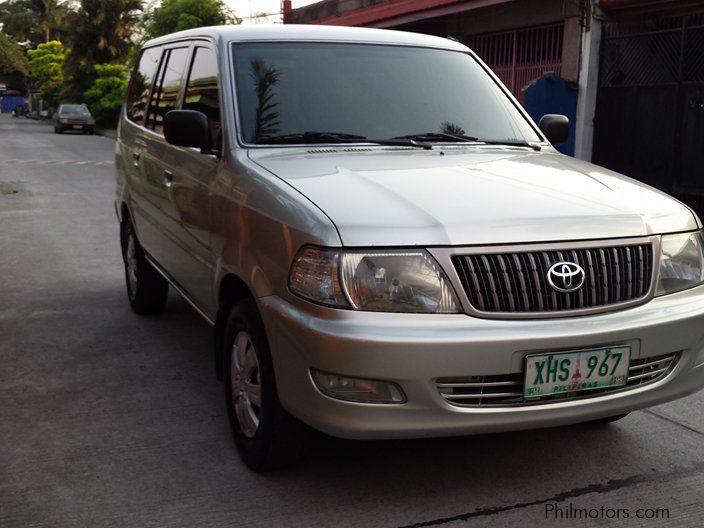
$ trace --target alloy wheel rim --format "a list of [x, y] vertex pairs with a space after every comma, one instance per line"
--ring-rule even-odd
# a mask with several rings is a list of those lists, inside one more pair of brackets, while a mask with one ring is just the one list
[[235, 337], [231, 352], [230, 370], [232, 402], [241, 432], [248, 438], [254, 437], [259, 427], [261, 412], [261, 402], [262, 396], [259, 366], [255, 349], [250, 335], [245, 331], [239, 331]]
[[138, 283], [136, 249], [136, 243], [133, 234], [130, 232], [127, 240], [126, 257], [127, 275], [131, 297], [136, 294]]

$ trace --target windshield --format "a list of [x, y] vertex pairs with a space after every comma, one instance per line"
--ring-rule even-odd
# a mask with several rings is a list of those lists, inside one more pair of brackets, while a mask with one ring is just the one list
[[64, 114], [78, 114], [85, 115], [89, 114], [89, 110], [85, 106], [81, 105], [63, 105], [61, 108], [59, 113]]
[[451, 135], [496, 141], [533, 142], [542, 140], [474, 58], [463, 52], [423, 48], [381, 45], [283, 42], [234, 44], [235, 75], [243, 140], [251, 144], [312, 143], [311, 138], [322, 138], [322, 142], [355, 142], [426, 135], [430, 133], [447, 134], [433, 141], [446, 141]]

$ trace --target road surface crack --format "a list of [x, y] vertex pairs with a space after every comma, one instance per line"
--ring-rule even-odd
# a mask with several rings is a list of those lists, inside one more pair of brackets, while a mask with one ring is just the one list
[[649, 409], [645, 409], [642, 411], [669, 423], [673, 424], [700, 435], [704, 436], [704, 432], [697, 429], [665, 415], [660, 414], [653, 411]]
[[401, 526], [398, 528], [421, 528], [441, 525], [453, 522], [464, 521], [474, 518], [494, 515], [509, 511], [521, 509], [548, 503], [558, 503], [585, 495], [596, 493], [607, 493], [624, 488], [643, 483], [656, 481], [660, 483], [672, 481], [698, 474], [704, 469], [704, 462], [689, 467], [681, 468], [676, 468], [672, 471], [664, 474], [656, 473], [640, 474], [622, 479], [614, 479], [601, 484], [592, 484], [558, 493], [550, 497], [532, 501], [516, 503], [512, 505], [478, 508], [473, 511], [453, 516], [424, 521], [413, 524]]

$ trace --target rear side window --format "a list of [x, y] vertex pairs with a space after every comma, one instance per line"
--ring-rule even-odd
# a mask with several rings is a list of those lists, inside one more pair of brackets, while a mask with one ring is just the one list
[[127, 116], [130, 120], [139, 125], [144, 125], [145, 113], [150, 90], [155, 76], [162, 48], [158, 47], [145, 49], [141, 55], [138, 66], [133, 75], [127, 98]]
[[199, 111], [207, 116], [211, 134], [211, 144], [216, 148], [221, 147], [221, 127], [220, 106], [218, 88], [218, 69], [216, 55], [211, 49], [203, 47], [196, 47], [194, 56], [189, 76], [183, 109]]
[[179, 90], [183, 77], [188, 55], [188, 48], [175, 48], [167, 51], [160, 69], [159, 73], [149, 108], [149, 115], [146, 126], [159, 133], [163, 133], [163, 119], [166, 113], [176, 108], [178, 103]]

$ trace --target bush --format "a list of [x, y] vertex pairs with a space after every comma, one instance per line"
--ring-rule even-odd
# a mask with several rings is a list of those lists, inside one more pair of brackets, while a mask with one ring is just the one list
[[63, 79], [62, 67], [68, 52], [60, 41], [50, 41], [50, 42], [39, 44], [36, 49], [28, 51], [29, 59], [28, 64], [30, 73], [35, 81], [36, 85], [40, 90], [42, 99], [46, 100], [50, 106], [54, 107], [58, 105], [59, 101], [59, 97], [63, 84]]
[[98, 126], [108, 128], [115, 128], [124, 99], [127, 86], [127, 67], [119, 64], [96, 64], [94, 67], [97, 77], [90, 89], [85, 92], [85, 98]]

